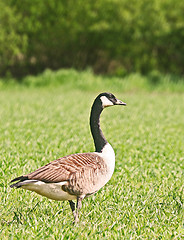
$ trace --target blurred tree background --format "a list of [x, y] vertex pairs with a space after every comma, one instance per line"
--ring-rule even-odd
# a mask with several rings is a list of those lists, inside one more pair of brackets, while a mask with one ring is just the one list
[[56, 69], [73, 67], [77, 69], [84, 69], [90, 66], [97, 73], [106, 73], [122, 76], [130, 72], [138, 72], [145, 74], [155, 70], [164, 73], [172, 73], [180, 75], [184, 74], [184, 1], [178, 0], [112, 0], [89, 0], [85, 1], [81, 0], [46, 0], [42, 1], [38, 0], [0, 0], [0, 76], [10, 73], [14, 76], [21, 76], [30, 73], [35, 74], [47, 68]]

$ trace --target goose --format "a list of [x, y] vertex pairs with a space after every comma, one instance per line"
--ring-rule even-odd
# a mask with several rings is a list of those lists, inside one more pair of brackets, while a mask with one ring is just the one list
[[[104, 92], [99, 94], [94, 101], [91, 109], [90, 120], [90, 127], [95, 147], [95, 152], [81, 153], [76, 153], [62, 157], [51, 162], [26, 175], [23, 175], [12, 180], [11, 183], [16, 182], [9, 186], [12, 188], [20, 188], [36, 192], [38, 194], [46, 197], [50, 199], [59, 201], [68, 200], [74, 217], [74, 223], [79, 222], [79, 211], [82, 206], [82, 200], [87, 197], [95, 193], [105, 185], [110, 179], [114, 171], [115, 165], [115, 154], [113, 149], [104, 136], [100, 127], [100, 114], [104, 108], [116, 105], [120, 105], [124, 106], [127, 104], [119, 100], [111, 93]], [[76, 199], [76, 203], [72, 201]]]

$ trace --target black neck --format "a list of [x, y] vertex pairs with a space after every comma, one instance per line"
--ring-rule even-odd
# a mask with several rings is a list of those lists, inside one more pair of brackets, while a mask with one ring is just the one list
[[91, 131], [93, 138], [95, 146], [95, 151], [97, 152], [101, 152], [103, 148], [107, 143], [107, 141], [104, 136], [100, 127], [100, 115], [103, 109], [101, 103], [97, 101], [95, 101], [91, 109], [90, 121], [90, 125]]

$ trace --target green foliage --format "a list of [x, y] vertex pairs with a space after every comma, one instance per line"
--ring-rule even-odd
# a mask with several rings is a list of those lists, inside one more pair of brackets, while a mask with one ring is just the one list
[[27, 47], [27, 37], [25, 33], [20, 33], [22, 27], [21, 20], [22, 22], [21, 14], [16, 12], [14, 7], [9, 7], [5, 1], [0, 1], [0, 10], [1, 8], [0, 15], [0, 63], [1, 73], [5, 71], [10, 67], [14, 66], [16, 62], [16, 61], [20, 60], [24, 58], [25, 51]]
[[[72, 0], [68, 1], [47, 0], [43, 1], [33, 0], [16, 1], [12, 0], [6, 1], [0, 0], [10, 12], [8, 16], [11, 19], [10, 15], [14, 17], [14, 31], [19, 38], [25, 37], [21, 45], [13, 39], [14, 37], [10, 38], [9, 47], [14, 43], [23, 57], [19, 61], [21, 68], [16, 68], [16, 71], [25, 72], [38, 72], [47, 67], [54, 69], [65, 67], [73, 67], [81, 69], [91, 66], [97, 72], [107, 72], [111, 74], [124, 75], [130, 71], [145, 73], [155, 70], [166, 73], [171, 72], [177, 74], [183, 74], [184, 50], [183, 42], [184, 40], [184, 2], [179, 0], [174, 1], [170, 0], [155, 0], [151, 1], [147, 0], [134, 0], [130, 1], [126, 0], [102, 0], [84, 1], [80, 0], [76, 1]], [[2, 24], [2, 31], [8, 32], [8, 25]], [[8, 48], [2, 45], [0, 51], [6, 52]], [[5, 66], [8, 58], [5, 54]]]
[[80, 72], [73, 69], [62, 69], [57, 71], [53, 71], [47, 68], [43, 73], [36, 76], [29, 75], [21, 79], [21, 83], [17, 83], [17, 81], [11, 77], [4, 79], [0, 79], [0, 89], [13, 88], [17, 88], [21, 86], [24, 88], [26, 86], [32, 88], [37, 88], [48, 87], [53, 88], [61, 86], [66, 90], [74, 88], [85, 91], [85, 90], [95, 92], [104, 91], [104, 90], [116, 92], [118, 91], [141, 92], [177, 92], [184, 93], [184, 79], [180, 77], [171, 74], [167, 75], [163, 75], [156, 71], [152, 71], [149, 75], [145, 76], [138, 74], [131, 74], [127, 75], [123, 78], [111, 76], [104, 76], [96, 75], [89, 69], [85, 71]]
[[[36, 81], [31, 77], [25, 79], [29, 88], [23, 84], [11, 86], [7, 85], [0, 90], [0, 174], [0, 239], [119, 239], [183, 239], [184, 234], [183, 221], [184, 210], [183, 205], [184, 201], [183, 188], [183, 152], [184, 110], [184, 94], [175, 92], [139, 92], [141, 87], [145, 86], [144, 91], [148, 88], [146, 79], [136, 75], [129, 76], [129, 80], [125, 81], [115, 78], [106, 78], [96, 77], [89, 72], [78, 73], [73, 70], [69, 71], [63, 70], [56, 73], [47, 70], [43, 75], [38, 76]], [[91, 104], [97, 93], [104, 90], [111, 91], [119, 98], [127, 103], [126, 108], [113, 107], [107, 109], [102, 113], [101, 124], [105, 135], [114, 148], [116, 155], [116, 167], [112, 178], [106, 186], [93, 196], [84, 200], [80, 216], [81, 221], [77, 226], [72, 225], [73, 218], [68, 203], [52, 201], [25, 190], [18, 189], [14, 190], [9, 187], [10, 180], [15, 177], [31, 171], [59, 157], [76, 152], [94, 151], [88, 123]], [[34, 87], [38, 81], [47, 83], [43, 86]], [[59, 85], [50, 85], [48, 81], [60, 81]], [[131, 90], [127, 86], [128, 82], [133, 82]], [[158, 77], [158, 74], [153, 72], [151, 77]], [[89, 82], [85, 81], [88, 77]]]

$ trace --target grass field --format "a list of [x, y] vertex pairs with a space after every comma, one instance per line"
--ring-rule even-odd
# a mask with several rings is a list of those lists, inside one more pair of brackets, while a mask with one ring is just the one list
[[[59, 73], [48, 72], [37, 77], [27, 77], [22, 84], [9, 83], [8, 85], [1, 83], [0, 94], [0, 195], [1, 202], [0, 207], [0, 239], [116, 239], [184, 239], [184, 185], [183, 181], [184, 169], [184, 82], [165, 82], [156, 86], [146, 83], [145, 79], [138, 76], [132, 76], [128, 81], [116, 78], [95, 77], [90, 72], [80, 73], [65, 70]], [[29, 172], [57, 158], [71, 153], [95, 151], [89, 129], [89, 114], [91, 105], [98, 92], [111, 91], [120, 99], [127, 103], [127, 108], [115, 107], [106, 109], [102, 114], [101, 124], [104, 134], [114, 148], [116, 155], [116, 167], [112, 178], [106, 186], [93, 196], [84, 200], [80, 215], [80, 224], [72, 226], [73, 217], [68, 202], [58, 202], [49, 200], [34, 193], [19, 189], [10, 189], [9, 182], [15, 177]], [[51, 85], [52, 80], [56, 82]]]

